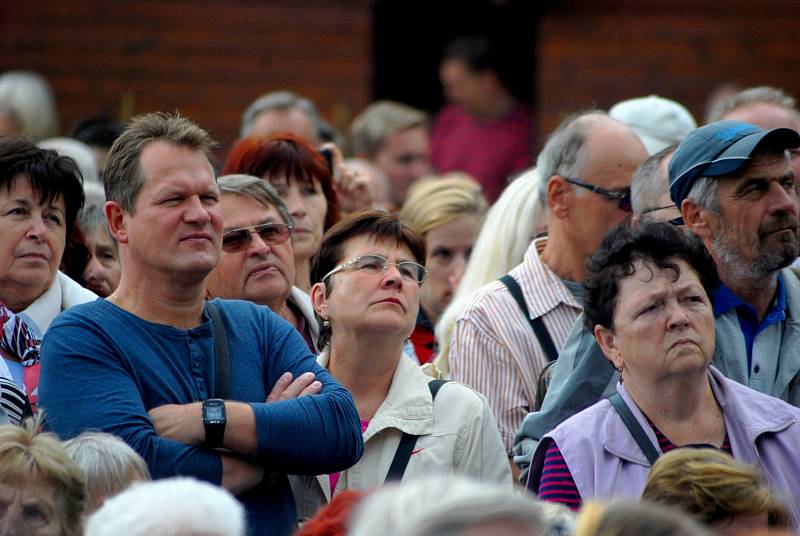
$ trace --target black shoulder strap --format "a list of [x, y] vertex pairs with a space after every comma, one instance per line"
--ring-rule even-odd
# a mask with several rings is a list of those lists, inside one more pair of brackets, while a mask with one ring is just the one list
[[230, 377], [230, 368], [228, 346], [224, 321], [216, 305], [209, 301], [207, 304], [207, 308], [212, 325], [215, 355], [215, 383], [213, 397], [225, 400], [229, 399]]
[[541, 317], [531, 317], [523, 296], [521, 288], [517, 282], [509, 273], [499, 279], [508, 289], [511, 294], [528, 320], [543, 350], [549, 361], [553, 361], [557, 359], [558, 353], [546, 327], [545, 327]]
[[[400, 481], [402, 478], [409, 462], [413, 449], [419, 436], [403, 433], [384, 482], [396, 481]], [[448, 381], [435, 379], [428, 384], [433, 400], [435, 400], [436, 396], [440, 389]]]
[[649, 439], [637, 420], [618, 392], [616, 392], [608, 399], [618, 414], [651, 465], [659, 458], [660, 454]]

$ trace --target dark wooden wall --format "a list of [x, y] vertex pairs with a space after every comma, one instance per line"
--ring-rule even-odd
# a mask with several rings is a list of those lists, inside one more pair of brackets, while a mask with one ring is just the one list
[[736, 82], [745, 87], [764, 84], [778, 86], [800, 98], [800, 6], [795, 0], [682, 0], [555, 0], [540, 14], [536, 82], [541, 131], [548, 132], [568, 113], [594, 105], [607, 108], [622, 99], [654, 93], [683, 102], [702, 122], [706, 96], [714, 88], [726, 81]]
[[[340, 129], [373, 97], [373, 2], [401, 2], [405, 0], [118, 0], [40, 0], [0, 3], [0, 71], [19, 67], [41, 72], [54, 84], [64, 131], [78, 120], [101, 112], [124, 118], [143, 111], [179, 109], [203, 124], [222, 145], [222, 154], [237, 136], [240, 115], [249, 102], [266, 91], [289, 88], [315, 99], [325, 116]], [[535, 67], [524, 64], [534, 82], [534, 106], [539, 116], [538, 132], [549, 132], [566, 113], [594, 105], [606, 108], [621, 99], [655, 93], [681, 101], [701, 120], [706, 94], [721, 82], [732, 81], [745, 85], [774, 84], [800, 97], [800, 11], [796, 0], [538, 0], [538, 25], [528, 38], [536, 43]], [[422, 80], [411, 77], [391, 96], [400, 99]], [[414, 26], [400, 20], [409, 40], [426, 39]], [[457, 9], [446, 30], [454, 35], [458, 28]], [[404, 40], [398, 38], [395, 45], [402, 51]], [[486, 0], [474, 0], [489, 5], [503, 6]], [[432, 44], [430, 54], [438, 55], [438, 48]]]
[[54, 86], [63, 130], [67, 130], [77, 120], [102, 112], [127, 119], [131, 114], [155, 110], [170, 111], [178, 109], [204, 126], [222, 145], [222, 154], [237, 136], [242, 112], [253, 99], [270, 90], [291, 89], [314, 100], [328, 119], [341, 126], [371, 98], [371, 5], [365, 0], [194, 1], [102, 0], [4, 1], [0, 7], [0, 70], [29, 69], [43, 73]]

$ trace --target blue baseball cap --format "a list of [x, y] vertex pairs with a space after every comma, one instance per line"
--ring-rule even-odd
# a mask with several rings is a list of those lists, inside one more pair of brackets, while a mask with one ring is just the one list
[[668, 166], [670, 197], [679, 208], [697, 178], [721, 176], [735, 172], [745, 165], [756, 150], [764, 148], [779, 150], [800, 147], [800, 134], [789, 128], [779, 128], [767, 130], [745, 122], [727, 120], [712, 123], [696, 129], [689, 133], [677, 148]]

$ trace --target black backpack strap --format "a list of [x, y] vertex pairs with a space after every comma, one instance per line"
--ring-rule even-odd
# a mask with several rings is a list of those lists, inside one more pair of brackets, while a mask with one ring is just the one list
[[537, 317], [533, 318], [530, 314], [526, 304], [524, 298], [521, 288], [517, 282], [509, 273], [499, 279], [507, 288], [529, 322], [543, 350], [549, 361], [555, 361], [558, 356], [558, 352], [541, 318]]
[[618, 392], [612, 395], [609, 400], [647, 459], [652, 466], [659, 457], [661, 455], [649, 439], [639, 423]]
[[[419, 436], [403, 433], [384, 482], [397, 481], [401, 481], [410, 459], [410, 457]], [[443, 380], [435, 379], [428, 384], [433, 400], [435, 400], [436, 396], [440, 389], [448, 380]]]
[[229, 399], [230, 379], [230, 367], [228, 345], [224, 321], [216, 305], [209, 301], [207, 307], [212, 326], [214, 343], [215, 365], [215, 379], [213, 397], [225, 400]]

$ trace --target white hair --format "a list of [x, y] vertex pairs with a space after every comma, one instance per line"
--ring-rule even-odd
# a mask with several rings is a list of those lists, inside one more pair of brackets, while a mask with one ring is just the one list
[[375, 534], [386, 536], [420, 536], [457, 535], [476, 525], [492, 521], [505, 521], [519, 524], [530, 535], [541, 535], [543, 527], [542, 515], [533, 495], [515, 492], [511, 486], [476, 481], [460, 476], [443, 477], [439, 475], [415, 479], [408, 482], [386, 485], [364, 499], [354, 511], [348, 536], [371, 536]]
[[171, 478], [157, 481], [136, 484], [119, 494], [107, 500], [103, 506], [88, 518], [84, 536], [188, 536], [193, 535], [216, 536], [244, 536], [245, 520], [244, 508], [229, 492], [217, 486], [190, 478]]
[[18, 134], [35, 141], [54, 136], [58, 133], [58, 123], [53, 94], [49, 84], [43, 76], [37, 73], [29, 71], [9, 71], [0, 75], [0, 102], [7, 113], [10, 113]]
[[81, 172], [85, 186], [88, 184], [97, 184], [102, 186], [97, 165], [96, 160], [89, 146], [82, 142], [71, 138], [63, 137], [47, 138], [37, 143], [40, 148], [54, 150], [60, 155], [72, 158], [78, 166]]
[[129, 446], [121, 439], [113, 435], [99, 432], [85, 432], [63, 443], [66, 453], [82, 470], [85, 476], [90, 509], [96, 509], [107, 498], [128, 487], [135, 480], [150, 480], [150, 473], [144, 460]]
[[473, 248], [469, 263], [451, 302], [442, 314], [436, 326], [436, 335], [440, 351], [435, 363], [440, 372], [447, 375], [449, 371], [448, 356], [451, 336], [457, 315], [472, 293], [492, 281], [497, 279], [522, 262], [525, 253], [537, 229], [544, 227], [545, 209], [537, 193], [542, 178], [535, 167], [522, 174], [506, 187], [500, 197], [489, 210], [486, 215]]

